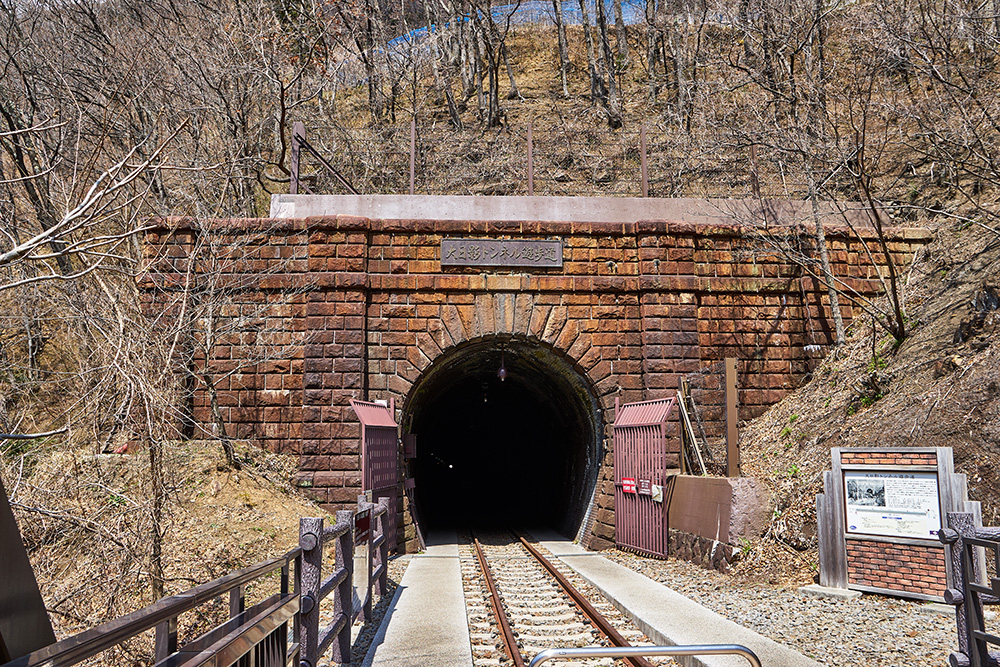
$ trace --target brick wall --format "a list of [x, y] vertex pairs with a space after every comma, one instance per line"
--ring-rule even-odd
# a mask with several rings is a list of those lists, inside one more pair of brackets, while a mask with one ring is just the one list
[[916, 465], [937, 466], [937, 454], [933, 452], [894, 452], [890, 450], [879, 451], [841, 452], [841, 465]]
[[[759, 233], [734, 226], [663, 222], [599, 223], [382, 220], [340, 216], [302, 220], [165, 220], [145, 237], [149, 270], [144, 281], [152, 311], [173, 309], [194, 281], [204, 295], [206, 281], [228, 286], [219, 305], [231, 323], [246, 323], [206, 352], [192, 355], [190, 364], [227, 378], [217, 386], [224, 417], [236, 436], [259, 439], [266, 447], [300, 455], [298, 482], [332, 511], [353, 502], [360, 491], [359, 426], [347, 402], [351, 398], [394, 398], [401, 408], [422, 372], [444, 353], [470, 341], [502, 332], [549, 347], [568, 359], [587, 382], [609, 421], [616, 397], [625, 402], [672, 394], [680, 375], [735, 354], [741, 361], [740, 417], [755, 416], [796, 386], [810, 366], [804, 345], [830, 343], [831, 327], [824, 289], [765, 243]], [[504, 269], [440, 266], [440, 240], [456, 236], [563, 240], [564, 267], [543, 269]], [[864, 295], [880, 289], [860, 245], [848, 229], [826, 228], [835, 273]], [[613, 537], [609, 458], [600, 475], [594, 531], [598, 544]], [[890, 230], [891, 249], [903, 261], [930, 238], [922, 230]], [[198, 427], [210, 428], [206, 392], [197, 391], [190, 410]], [[232, 261], [213, 273], [209, 259], [220, 252]], [[842, 311], [848, 323], [853, 314], [846, 304]], [[604, 423], [605, 436], [610, 442], [610, 423]]]
[[946, 571], [944, 549], [940, 547], [896, 544], [865, 540], [847, 539], [848, 580], [850, 584], [907, 593], [916, 592], [931, 596], [942, 596], [946, 587]]

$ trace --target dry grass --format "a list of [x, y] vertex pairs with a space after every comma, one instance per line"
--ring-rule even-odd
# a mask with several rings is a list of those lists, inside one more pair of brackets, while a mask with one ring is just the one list
[[[148, 470], [144, 451], [121, 455], [37, 446], [3, 457], [3, 474], [57, 637], [62, 638], [151, 603], [148, 554], [151, 527]], [[305, 516], [326, 516], [323, 511], [297, 495], [289, 484], [296, 458], [272, 454], [246, 446], [239, 448], [245, 466], [239, 471], [227, 470], [218, 444], [195, 441], [168, 445], [166, 455], [168, 498], [164, 541], [166, 593], [173, 594], [262, 560], [282, 554], [298, 543], [298, 518]], [[191, 639], [219, 621], [228, 610], [228, 601], [220, 599], [180, 617], [180, 640]], [[143, 637], [103, 656], [107, 664], [143, 664], [151, 653], [151, 637]], [[257, 601], [277, 591], [277, 575], [247, 588], [248, 602]]]

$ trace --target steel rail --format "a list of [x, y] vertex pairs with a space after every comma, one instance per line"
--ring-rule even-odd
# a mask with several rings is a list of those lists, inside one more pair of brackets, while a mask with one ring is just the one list
[[504, 609], [503, 604], [496, 586], [490, 569], [480, 543], [478, 539], [474, 538], [474, 545], [479, 563], [491, 595], [490, 602], [493, 608], [495, 617], [501, 629], [505, 651], [514, 663], [515, 667], [525, 667], [525, 663], [518, 647], [517, 642]]
[[[616, 648], [632, 648], [632, 646], [617, 630], [555, 567], [552, 563], [522, 537], [520, 537], [520, 542], [528, 551], [557, 581], [565, 592], [580, 608], [596, 627]], [[634, 667], [654, 667], [651, 662], [642, 657], [630, 654], [625, 659]]]

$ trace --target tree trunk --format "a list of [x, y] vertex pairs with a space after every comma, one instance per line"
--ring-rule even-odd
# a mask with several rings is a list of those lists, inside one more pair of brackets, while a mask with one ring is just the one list
[[201, 378], [202, 382], [205, 387], [210, 399], [210, 406], [215, 434], [220, 441], [223, 452], [228, 466], [235, 469], [241, 469], [236, 457], [233, 443], [228, 434], [225, 422], [218, 401], [217, 389], [213, 380], [208, 372], [203, 372]]
[[629, 62], [629, 49], [627, 39], [627, 32], [622, 10], [622, 5], [621, 0], [614, 0], [613, 7], [616, 29], [616, 45], [617, 59], [614, 64], [616, 73], [618, 77], [619, 88], [621, 88], [621, 77], [627, 70]]
[[568, 73], [569, 65], [568, 46], [562, 12], [562, 0], [552, 0], [555, 14], [558, 41], [560, 80], [561, 80], [562, 92], [564, 98], [569, 98], [568, 81]]
[[819, 213], [818, 196], [814, 175], [811, 166], [806, 163], [805, 168], [808, 181], [808, 190], [814, 219], [816, 240], [820, 257], [823, 279], [826, 284], [831, 311], [835, 326], [836, 346], [842, 345], [845, 341], [845, 329], [839, 303], [839, 294], [830, 263], [823, 224]]
[[622, 114], [614, 65], [615, 59], [610, 43], [605, 5], [603, 0], [597, 0], [596, 5], [598, 28], [601, 41], [601, 51], [599, 59], [599, 64], [603, 70], [607, 86], [607, 93], [604, 104], [607, 115], [609, 128], [616, 129], [622, 127]]
[[658, 88], [656, 80], [657, 44], [657, 32], [655, 24], [655, 10], [656, 0], [647, 0], [645, 7], [647, 50], [647, 56], [648, 98], [651, 103], [655, 102], [658, 95]]
[[595, 50], [589, 17], [589, 13], [586, 6], [586, 0], [578, 0], [581, 11], [582, 23], [588, 59], [588, 68], [590, 75], [591, 90], [590, 97], [592, 103], [599, 102], [605, 104], [606, 89], [599, 70], [595, 54]]
[[[484, 78], [483, 67], [483, 59], [480, 46], [480, 35], [481, 31], [474, 13], [474, 19], [471, 34], [471, 41], [473, 48], [473, 74], [472, 79], [474, 83], [477, 100], [477, 107], [481, 115], [486, 107], [486, 99], [484, 98], [483, 85]], [[484, 44], [482, 50], [486, 50]]]
[[150, 438], [148, 432], [144, 431], [143, 439], [147, 448], [152, 500], [150, 547], [150, 582], [153, 601], [161, 599], [164, 595], [164, 572], [162, 555], [164, 534], [163, 515], [165, 491], [163, 461], [163, 450], [162, 443], [158, 440]]
[[[374, 21], [371, 12], [366, 22], [365, 36], [365, 44], [358, 43], [359, 51], [365, 70], [367, 84], [369, 107], [369, 111], [372, 121], [376, 122], [381, 119], [383, 111], [383, 104], [379, 76], [374, 61], [374, 45], [375, 41], [374, 28]], [[374, 11], [369, 2], [368, 7], [370, 12]]]
[[486, 7], [487, 17], [485, 21], [480, 17], [478, 10], [473, 13], [474, 26], [481, 37], [483, 56], [482, 60], [487, 66], [486, 127], [498, 127], [501, 123], [501, 110], [499, 100], [499, 63], [501, 46], [498, 42], [491, 16], [489, 16], [490, 8]]

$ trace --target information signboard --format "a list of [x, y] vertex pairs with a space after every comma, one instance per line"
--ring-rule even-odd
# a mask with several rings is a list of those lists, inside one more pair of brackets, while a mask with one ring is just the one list
[[622, 491], [625, 493], [629, 493], [633, 494], [637, 493], [637, 487], [635, 478], [627, 477], [622, 477]]
[[845, 516], [847, 533], [930, 539], [934, 539], [941, 527], [938, 479], [936, 472], [844, 471], [846, 512]]

